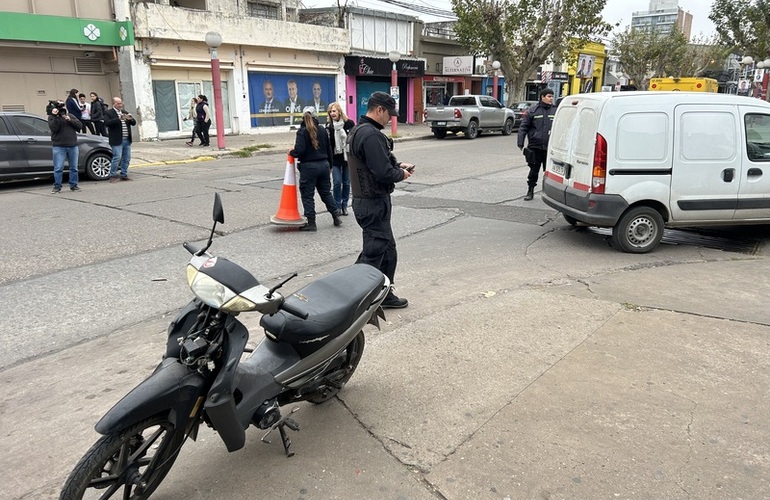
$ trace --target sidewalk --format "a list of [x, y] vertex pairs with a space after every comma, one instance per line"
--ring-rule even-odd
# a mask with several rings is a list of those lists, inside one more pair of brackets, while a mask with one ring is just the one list
[[[211, 160], [223, 157], [232, 157], [241, 154], [248, 156], [249, 149], [253, 149], [252, 155], [266, 153], [273, 153], [286, 151], [293, 147], [296, 134], [296, 130], [255, 134], [227, 135], [225, 139], [225, 147], [222, 151], [218, 149], [216, 136], [211, 135], [211, 147], [201, 147], [197, 145], [191, 147], [184, 144], [189, 137], [156, 141], [136, 142], [132, 144], [132, 167], [137, 167]], [[432, 138], [430, 127], [424, 124], [399, 124], [395, 142]], [[390, 129], [386, 127], [385, 132], [390, 136]]]

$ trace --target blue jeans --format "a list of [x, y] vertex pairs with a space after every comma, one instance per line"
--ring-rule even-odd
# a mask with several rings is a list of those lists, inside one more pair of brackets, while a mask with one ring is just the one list
[[348, 162], [344, 162], [339, 165], [333, 165], [332, 169], [333, 189], [333, 196], [338, 209], [346, 208], [348, 203], [350, 192], [350, 175]]
[[120, 177], [128, 177], [128, 168], [131, 156], [131, 144], [127, 138], [123, 138], [121, 145], [113, 145], [112, 148], [113, 155], [111, 164], [109, 177], [116, 177], [118, 174], [118, 165], [120, 165]]
[[69, 165], [69, 184], [71, 188], [78, 185], [78, 155], [79, 151], [77, 146], [66, 147], [64, 146], [53, 146], [54, 180], [54, 187], [61, 189], [62, 185], [63, 171], [65, 157]]

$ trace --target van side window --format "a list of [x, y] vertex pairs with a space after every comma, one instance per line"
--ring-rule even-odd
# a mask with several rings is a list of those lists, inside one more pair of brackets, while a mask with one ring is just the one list
[[636, 112], [624, 114], [618, 122], [617, 129], [617, 144], [616, 155], [619, 160], [626, 161], [662, 161], [666, 159], [671, 146], [669, 140], [670, 128], [668, 114], [661, 112]]
[[770, 161], [770, 115], [756, 114], [746, 114], [744, 118], [746, 134], [746, 141], [747, 157], [752, 161]]
[[737, 144], [738, 138], [736, 128], [737, 124], [734, 115], [728, 112], [712, 111], [702, 111], [688, 111], [682, 114], [680, 128], [681, 133], [679, 138], [681, 154], [685, 160], [710, 162], [731, 160], [737, 156]]

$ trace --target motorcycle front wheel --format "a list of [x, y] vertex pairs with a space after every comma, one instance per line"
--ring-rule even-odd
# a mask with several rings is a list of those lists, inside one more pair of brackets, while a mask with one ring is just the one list
[[306, 397], [307, 401], [317, 404], [323, 403], [336, 395], [350, 379], [355, 371], [363, 353], [365, 345], [365, 339], [364, 334], [362, 331], [346, 346], [346, 353], [344, 363], [340, 366], [330, 368], [328, 372], [324, 374], [325, 382], [323, 386]]
[[127, 500], [140, 500], [148, 498], [155, 490], [170, 470], [185, 440], [185, 433], [174, 428], [173, 424], [168, 421], [168, 414], [151, 417], [121, 432], [104, 436], [98, 440], [77, 464], [65, 483], [60, 496], [60, 500], [102, 499], [117, 498]]

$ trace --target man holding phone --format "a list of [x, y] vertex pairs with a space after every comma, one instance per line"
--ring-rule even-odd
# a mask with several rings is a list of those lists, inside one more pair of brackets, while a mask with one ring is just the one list
[[[414, 171], [414, 164], [398, 162], [392, 152], [392, 141], [381, 132], [390, 119], [395, 119], [398, 115], [395, 100], [386, 92], [374, 92], [368, 100], [367, 113], [351, 131], [348, 137], [348, 160], [351, 182], [351, 190], [353, 198], [352, 206], [357, 222], [363, 231], [363, 248], [356, 262], [369, 264], [379, 269], [393, 284], [397, 261], [396, 241], [392, 231], [391, 222], [392, 204], [390, 195], [393, 191], [395, 183], [408, 179]], [[391, 291], [382, 303], [382, 308], [403, 308], [408, 306], [407, 299], [398, 297]]]
[[[128, 177], [128, 170], [131, 154], [132, 132], [130, 127], [136, 125], [136, 121], [130, 113], [123, 109], [123, 100], [119, 97], [113, 97], [113, 108], [105, 111], [105, 124], [108, 131], [109, 144], [111, 145], [113, 154], [110, 171], [110, 182], [115, 182], [119, 180], [128, 181], [132, 179]], [[118, 167], [120, 167], [120, 172], [118, 177]]]

